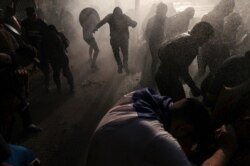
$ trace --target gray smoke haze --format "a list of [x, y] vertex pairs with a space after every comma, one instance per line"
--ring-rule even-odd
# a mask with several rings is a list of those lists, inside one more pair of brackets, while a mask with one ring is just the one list
[[[74, 16], [70, 21], [71, 27], [73, 30], [73, 39], [71, 39], [71, 53], [75, 56], [83, 56], [83, 60], [87, 61], [88, 57], [88, 48], [87, 44], [83, 41], [82, 34], [82, 29], [79, 23], [79, 14], [81, 10], [87, 7], [91, 7], [95, 8], [98, 12], [101, 19], [113, 11], [114, 7], [120, 6], [125, 14], [129, 15], [130, 17], [138, 22], [138, 26], [134, 29], [130, 29], [130, 50], [136, 50], [132, 54], [141, 54], [139, 48], [142, 43], [142, 37], [147, 21], [150, 17], [154, 15], [154, 6], [160, 2], [168, 3], [169, 10], [167, 15], [170, 16], [182, 11], [188, 7], [194, 7], [196, 12], [195, 13], [194, 19], [191, 20], [189, 29], [196, 23], [200, 21], [203, 16], [212, 10], [221, 0], [139, 0], [136, 7], [136, 0], [62, 0], [52, 1], [46, 0], [42, 5], [38, 6], [43, 10], [50, 16], [56, 15], [48, 12], [51, 8], [54, 13], [56, 13], [59, 15], [61, 10], [64, 9], [70, 12]], [[109, 42], [109, 28], [107, 24], [98, 30], [98, 32], [94, 34], [101, 50], [98, 61], [103, 63], [104, 59], [108, 57], [112, 62], [107, 62], [105, 63], [115, 64], [112, 54], [111, 48]], [[239, 13], [242, 17], [244, 22], [246, 25], [246, 29], [250, 30], [249, 19], [250, 11], [249, 13], [250, 1], [248, 0], [235, 0], [236, 4], [235, 11]], [[138, 61], [133, 55], [130, 59], [132, 65]], [[58, 21], [58, 17], [54, 21], [50, 19], [49, 23], [55, 23]], [[64, 19], [59, 17], [59, 20]], [[141, 58], [137, 56], [137, 58]]]

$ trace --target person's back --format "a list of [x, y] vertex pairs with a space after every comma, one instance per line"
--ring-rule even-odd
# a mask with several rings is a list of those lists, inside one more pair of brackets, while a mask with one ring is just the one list
[[[165, 166], [167, 162], [170, 165], [190, 165], [179, 144], [172, 135], [165, 131], [162, 125], [153, 114], [150, 117], [150, 109], [154, 109], [154, 107], [158, 107], [156, 99], [151, 98], [153, 94], [151, 94], [150, 90], [141, 90], [123, 97], [114, 108], [109, 111], [102, 120], [94, 134], [90, 147], [87, 160], [87, 166], [107, 165], [112, 166], [136, 166], [141, 165], [152, 166], [156, 165], [161, 166]], [[165, 106], [171, 105], [171, 99], [165, 101]], [[135, 99], [141, 95], [145, 97], [141, 99]], [[144, 105], [143, 109], [140, 108]]]
[[185, 33], [180, 35], [173, 39], [165, 43], [160, 47], [159, 52], [159, 57], [161, 61], [161, 64], [159, 70], [161, 70], [164, 72], [171, 72], [167, 69], [169, 69], [172, 67], [173, 72], [176, 72], [176, 76], [178, 77], [181, 73], [177, 72], [181, 70], [183, 70], [180, 68], [187, 68], [192, 62], [195, 57], [198, 53], [198, 49], [199, 47], [192, 37], [188, 34]]
[[46, 55], [47, 58], [52, 61], [56, 61], [64, 56], [65, 56], [65, 48], [63, 43], [57, 31], [53, 27], [55, 26], [50, 26], [53, 28], [48, 27], [44, 34], [43, 38], [42, 39], [41, 46], [43, 54]]
[[110, 36], [114, 38], [129, 38], [129, 33], [128, 29], [129, 25], [129, 17], [127, 15], [123, 14], [119, 16], [117, 16], [113, 14], [111, 16], [110, 14], [110, 19], [109, 23], [110, 27]]

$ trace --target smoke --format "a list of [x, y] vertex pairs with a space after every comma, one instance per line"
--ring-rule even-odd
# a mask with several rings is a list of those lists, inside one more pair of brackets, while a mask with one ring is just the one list
[[[81, 10], [87, 7], [91, 7], [95, 8], [98, 12], [101, 19], [113, 11], [114, 7], [120, 6], [125, 14], [129, 15], [130, 17], [138, 22], [138, 26], [130, 31], [131, 35], [130, 42], [130, 50], [139, 50], [140, 40], [143, 33], [143, 28], [150, 17], [154, 15], [153, 5], [154, 6], [160, 2], [168, 4], [169, 8], [168, 15], [169, 17], [175, 14], [184, 10], [188, 7], [194, 7], [196, 12], [193, 20], [191, 20], [191, 24], [193, 25], [199, 21], [202, 17], [213, 9], [215, 5], [219, 3], [220, 0], [140, 0], [139, 7], [136, 12], [135, 0], [57, 0], [56, 7], [59, 14], [60, 10], [64, 9], [70, 12], [73, 16], [73, 21], [71, 27], [75, 28], [74, 29], [74, 38], [71, 45], [71, 53], [75, 56], [83, 56], [83, 61], [87, 61], [88, 57], [88, 46], [83, 40], [82, 33], [82, 29], [79, 23], [79, 14]], [[108, 25], [104, 25], [95, 35], [95, 37], [101, 50], [101, 52], [98, 58], [98, 61], [104, 61], [105, 58], [109, 58], [110, 62], [105, 63], [115, 64], [114, 58], [111, 56], [112, 54], [111, 48], [109, 42], [109, 30]], [[250, 16], [249, 8], [250, 4], [250, 0], [236, 0], [236, 7], [235, 11], [239, 12], [245, 22], [250, 19], [249, 14]], [[51, 2], [47, 5], [44, 6], [50, 6]], [[130, 61], [131, 59], [134, 57], [130, 57]], [[192, 26], [189, 27], [192, 28]]]

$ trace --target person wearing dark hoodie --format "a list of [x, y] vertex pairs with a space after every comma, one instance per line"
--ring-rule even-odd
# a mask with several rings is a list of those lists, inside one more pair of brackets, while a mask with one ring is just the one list
[[[197, 142], [210, 134], [211, 120], [209, 115], [200, 102], [194, 99], [183, 99], [177, 102], [173, 103], [171, 98], [165, 96], [161, 96], [151, 89], [147, 88], [130, 93], [121, 98], [114, 107], [110, 109], [106, 115], [102, 119], [94, 133], [88, 151], [87, 162], [86, 166], [96, 166], [100, 165], [111, 166], [136, 166], [141, 165], [156, 166], [165, 166], [169, 165], [188, 166], [192, 164], [187, 158], [191, 152], [191, 147]], [[223, 137], [218, 137], [224, 146], [219, 147], [212, 156], [203, 162], [203, 165], [222, 165], [226, 163], [236, 149], [234, 145], [236, 141], [235, 137], [224, 127], [222, 133]], [[225, 142], [228, 140], [232, 141], [229, 143]]]
[[69, 59], [67, 55], [67, 50], [68, 44], [69, 44], [67, 39], [64, 35], [64, 34], [58, 31], [54, 25], [49, 25], [47, 28], [46, 33], [43, 37], [41, 44], [42, 52], [46, 56], [46, 60], [50, 63], [53, 70], [53, 77], [55, 84], [56, 84], [58, 93], [62, 92], [60, 75], [62, 70], [62, 73], [67, 80], [68, 84], [69, 84], [70, 92], [73, 93], [74, 91], [74, 80], [69, 64]]
[[[98, 23], [93, 31], [94, 32], [96, 31], [105, 24], [108, 23], [110, 27], [110, 42], [113, 52], [115, 58], [118, 66], [118, 73], [122, 73], [124, 69], [127, 74], [129, 74], [128, 61], [128, 56], [129, 36], [129, 27], [135, 28], [137, 24], [137, 22], [133, 20], [122, 12], [122, 10], [120, 7], [116, 7], [113, 11], [113, 13], [112, 14], [108, 14], [105, 18]], [[123, 61], [122, 63], [119, 51], [120, 49], [123, 55]]]

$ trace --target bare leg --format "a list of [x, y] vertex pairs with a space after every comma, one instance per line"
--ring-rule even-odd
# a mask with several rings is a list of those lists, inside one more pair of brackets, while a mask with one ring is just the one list
[[97, 44], [94, 38], [93, 41], [92, 39], [90, 44], [94, 51], [93, 58], [92, 56], [92, 61], [91, 68], [97, 68], [96, 63], [97, 58], [99, 53], [99, 49]]

